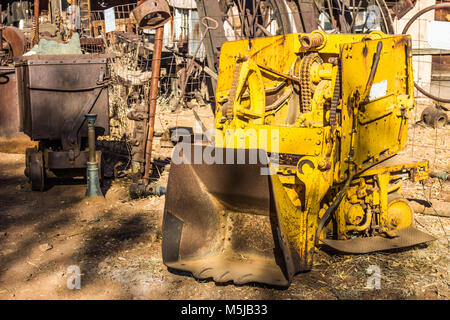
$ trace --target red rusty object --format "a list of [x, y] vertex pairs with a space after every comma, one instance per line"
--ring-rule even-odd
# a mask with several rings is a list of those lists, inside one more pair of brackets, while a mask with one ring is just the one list
[[162, 26], [169, 21], [171, 17], [170, 10], [168, 3], [164, 0], [147, 0], [140, 4], [134, 9], [132, 11], [133, 14], [140, 27], [146, 29], [156, 29]]
[[149, 115], [149, 120], [147, 128], [147, 137], [145, 149], [145, 163], [143, 180], [145, 184], [148, 184], [150, 176], [150, 167], [154, 130], [154, 126], [159, 82], [162, 50], [164, 31], [164, 24], [170, 20], [171, 16], [169, 7], [166, 0], [147, 0], [136, 7], [132, 12], [140, 27], [146, 29], [156, 29], [152, 61], [152, 72], [150, 88], [148, 113]]
[[149, 120], [146, 146], [145, 155], [144, 182], [147, 183], [149, 182], [150, 172], [150, 164], [152, 151], [152, 147], [154, 132], [154, 124], [155, 120], [156, 106], [159, 82], [162, 49], [164, 32], [164, 25], [156, 29], [154, 48], [152, 62], [152, 73], [150, 89], [149, 102]]
[[10, 26], [2, 28], [2, 34], [3, 38], [9, 45], [11, 47], [13, 56], [20, 56], [24, 54], [25, 52], [25, 36], [23, 32], [23, 31], [18, 28]]
[[38, 44], [39, 42], [39, 0], [34, 0], [34, 17], [35, 19], [34, 24], [35, 28], [34, 33], [35, 31], [33, 45]]

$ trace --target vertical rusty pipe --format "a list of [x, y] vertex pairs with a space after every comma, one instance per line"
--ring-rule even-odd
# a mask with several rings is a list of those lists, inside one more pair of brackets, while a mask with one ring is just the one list
[[34, 23], [35, 27], [35, 31], [33, 45], [39, 43], [39, 0], [34, 0], [34, 13], [35, 21]]
[[156, 107], [157, 98], [159, 81], [160, 73], [161, 59], [162, 49], [164, 30], [164, 25], [156, 29], [153, 54], [152, 61], [152, 71], [150, 88], [149, 103], [149, 117], [145, 155], [144, 181], [146, 184], [149, 182], [150, 174], [150, 166], [152, 150], [152, 145], [154, 133], [154, 127]]
[[92, 114], [93, 115], [85, 115], [88, 120], [88, 137], [89, 157], [89, 162], [96, 162], [96, 150], [95, 146], [96, 146], [95, 125], [96, 115]]
[[96, 143], [95, 132], [95, 122], [97, 118], [97, 114], [86, 114], [85, 117], [88, 125], [88, 129], [89, 157], [87, 164], [87, 170], [86, 174], [87, 182], [86, 197], [104, 197], [100, 187], [100, 176], [101, 178], [100, 166], [101, 164], [97, 161], [95, 143]]

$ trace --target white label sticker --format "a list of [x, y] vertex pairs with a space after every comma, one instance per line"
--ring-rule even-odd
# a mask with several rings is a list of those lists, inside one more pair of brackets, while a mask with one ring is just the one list
[[450, 50], [450, 21], [428, 21], [427, 29], [428, 33], [428, 42], [431, 48], [440, 49], [444, 49]]
[[115, 8], [111, 8], [104, 10], [105, 26], [105, 31], [106, 33], [111, 32], [116, 30], [115, 16], [114, 9]]
[[383, 80], [383, 81], [376, 83], [372, 84], [369, 95], [369, 99], [370, 101], [385, 96], [387, 91], [387, 80]]

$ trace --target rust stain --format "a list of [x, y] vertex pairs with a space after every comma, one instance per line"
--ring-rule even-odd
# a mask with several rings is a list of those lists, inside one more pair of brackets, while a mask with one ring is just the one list
[[200, 25], [199, 23], [195, 23], [194, 25], [193, 32], [193, 39], [195, 40], [199, 40], [200, 38]]

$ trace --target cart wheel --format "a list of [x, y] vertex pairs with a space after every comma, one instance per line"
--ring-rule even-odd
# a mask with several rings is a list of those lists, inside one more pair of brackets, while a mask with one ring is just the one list
[[24, 172], [25, 176], [28, 177], [28, 180], [31, 181], [30, 178], [30, 157], [33, 152], [35, 152], [35, 148], [27, 148], [26, 151], [25, 156], [26, 156], [25, 160], [26, 160], [25, 166], [26, 165]]
[[[41, 151], [31, 150], [27, 156], [29, 156], [29, 162], [28, 171], [29, 177], [31, 184], [31, 189], [35, 191], [41, 191], [41, 192], [45, 190], [45, 173], [44, 166], [43, 155]], [[27, 160], [28, 162], [28, 157]]]
[[443, 111], [435, 107], [430, 106], [430, 107], [425, 108], [423, 112], [422, 113], [421, 118], [424, 123], [434, 128], [440, 128], [444, 127], [447, 123], [448, 122], [448, 118], [447, 114]]

